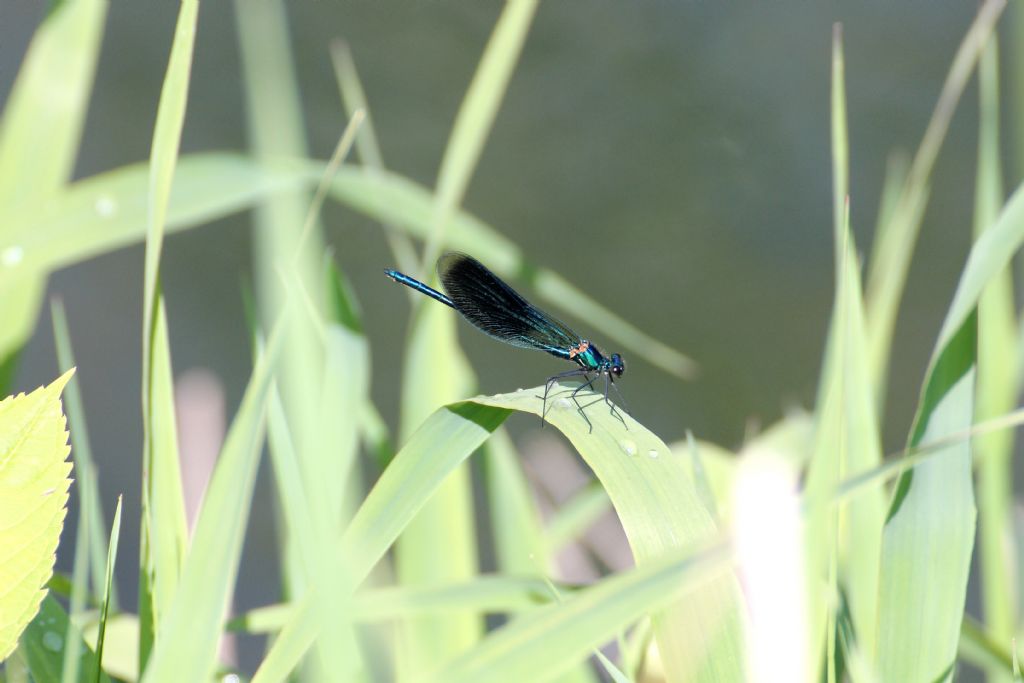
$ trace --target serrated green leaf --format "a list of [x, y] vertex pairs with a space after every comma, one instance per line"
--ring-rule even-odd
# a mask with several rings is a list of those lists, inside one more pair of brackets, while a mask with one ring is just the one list
[[72, 464], [66, 461], [70, 451], [60, 395], [74, 371], [70, 370], [53, 382], [26, 395], [20, 394], [0, 401], [0, 586], [4, 587], [0, 594], [0, 661], [6, 658], [14, 648], [19, 636], [36, 613], [46, 593], [45, 585], [51, 576], [66, 510]]

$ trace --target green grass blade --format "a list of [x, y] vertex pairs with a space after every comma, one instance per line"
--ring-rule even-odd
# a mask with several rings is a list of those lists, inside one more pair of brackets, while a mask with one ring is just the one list
[[[92, 577], [92, 595], [103, 594], [103, 560], [102, 537], [103, 516], [99, 500], [98, 479], [90, 448], [82, 401], [76, 377], [72, 377], [64, 391], [64, 404], [71, 426], [72, 457], [79, 489], [79, 516], [75, 536], [75, 551], [73, 561], [73, 574], [69, 604], [69, 618], [74, 619], [83, 613], [89, 589], [90, 572]], [[57, 299], [50, 302], [58, 364], [63, 371], [71, 370], [75, 365], [63, 304]], [[68, 634], [65, 640], [66, 644], [62, 673], [62, 683], [71, 683], [78, 679], [78, 666], [80, 658], [81, 641]], [[117, 606], [117, 592], [112, 584], [110, 592], [110, 602]]]
[[173, 392], [173, 380], [164, 300], [158, 287], [148, 360], [143, 360], [143, 373], [149, 372], [150, 378], [144, 390], [144, 477], [142, 483], [142, 522], [140, 545], [140, 591], [139, 595], [141, 623], [140, 661], [144, 667], [153, 640], [159, 632], [162, 620], [173, 601], [187, 552], [188, 534], [177, 439]]
[[537, 0], [517, 0], [505, 4], [456, 117], [438, 174], [432, 228], [426, 244], [422, 269], [425, 273], [431, 268], [440, 254], [450, 216], [460, 205], [502, 101], [532, 22], [538, 4]]
[[807, 504], [806, 548], [809, 585], [813, 587], [826, 580], [824, 591], [812, 589], [809, 594], [810, 672], [819, 665], [824, 644], [829, 680], [835, 680], [836, 613], [832, 606], [840, 604], [838, 598], [842, 589], [860, 648], [872, 660], [877, 614], [878, 568], [885, 503], [880, 487], [841, 507], [832, 507], [830, 498], [841, 480], [874, 468], [882, 461], [881, 442], [870, 369], [859, 266], [849, 224], [848, 168], [849, 146], [846, 121], [845, 88], [841, 33], [836, 27], [833, 50], [832, 145], [834, 176], [834, 235], [836, 259], [836, 291], [818, 401], [815, 446], [808, 472], [805, 493]]
[[[364, 622], [386, 621], [416, 615], [441, 615], [462, 611], [479, 613], [518, 612], [549, 604], [553, 599], [547, 582], [539, 578], [496, 575], [481, 575], [467, 582], [421, 586], [390, 586], [363, 590], [354, 597], [352, 608], [354, 619]], [[294, 606], [287, 603], [258, 608], [231, 620], [226, 627], [231, 630], [252, 633], [273, 633], [285, 626], [294, 614]], [[574, 590], [572, 586], [562, 586], [559, 590]]]
[[142, 680], [146, 683], [207, 680], [215, 670], [217, 648], [224, 614], [235, 583], [261, 449], [264, 409], [272, 378], [272, 372], [281, 348], [282, 329], [288, 322], [282, 317], [270, 338], [265, 352], [258, 359], [238, 412], [228, 433], [196, 521], [191, 546], [173, 602], [161, 625], [161, 637], [156, 641]]
[[4, 523], [0, 530], [0, 632], [0, 662], [12, 652], [20, 635], [36, 613], [47, 591], [46, 585], [51, 576], [66, 510], [72, 465], [67, 460], [69, 453], [66, 420], [59, 396], [74, 371], [68, 371], [46, 387], [41, 387], [26, 395], [10, 396], [0, 401], [0, 518]]
[[122, 504], [122, 497], [118, 496], [109, 540], [103, 597], [96, 644], [96, 657], [95, 680], [99, 680], [101, 675], [107, 623], [110, 606], [110, 600], [120, 532], [120, 528]]
[[54, 597], [48, 596], [42, 601], [38, 613], [23, 634], [21, 641], [21, 647], [26, 656], [29, 670], [37, 683], [61, 680], [65, 646], [69, 637], [78, 640], [80, 656], [78, 662], [76, 683], [110, 683], [108, 676], [102, 672], [96, 676], [99, 664], [98, 656], [82, 642], [82, 634], [71, 622], [61, 606]]
[[[1007, 543], [1013, 538], [1012, 495], [1012, 476], [1013, 430], [1004, 430], [975, 438], [974, 446], [978, 460], [977, 490], [979, 521], [979, 541], [983, 610], [989, 636], [998, 642], [1009, 643], [1015, 635], [1016, 613], [1014, 601], [1006, 598], [1014, 593], [1012, 576], [1009, 569], [1015, 552]], [[991, 281], [978, 302], [978, 382], [975, 421], [981, 422], [1013, 410], [1017, 389], [1017, 337], [1011, 272], [1008, 267]], [[999, 134], [998, 43], [994, 36], [982, 55], [979, 67], [979, 97], [980, 101], [979, 156], [976, 183], [974, 234], [979, 236], [996, 220], [1003, 198]], [[987, 667], [986, 672], [989, 683], [1008, 683], [1013, 679], [1006, 667]]]
[[180, 7], [166, 73], [163, 81], [151, 145], [143, 293], [142, 367], [143, 473], [141, 502], [139, 608], [142, 617], [139, 649], [141, 666], [145, 668], [149, 653], [176, 592], [188, 542], [188, 535], [174, 412], [173, 385], [166, 316], [159, 279], [160, 258], [170, 198], [185, 117], [199, 5], [198, 0], [184, 0]]
[[[716, 525], [698, 495], [688, 461], [676, 458], [662, 441], [626, 414], [622, 424], [601, 401], [587, 409], [587, 415], [593, 424], [592, 434], [572, 401], [558, 391], [566, 389], [558, 385], [548, 401], [547, 421], [566, 435], [606, 488], [629, 540], [637, 564], [641, 567], [666, 553], [711, 537], [717, 533]], [[660, 653], [670, 679], [694, 681], [734, 681], [743, 677], [741, 618], [738, 588], [733, 575], [723, 575], [683, 603], [662, 602], [660, 611], [652, 617]], [[540, 415], [542, 387], [506, 394], [474, 398], [474, 402]], [[595, 399], [591, 394], [582, 402]]]
[[[89, 570], [92, 578], [91, 588], [94, 595], [100, 595], [103, 591], [102, 579], [104, 567], [103, 533], [106, 527], [99, 494], [99, 479], [92, 455], [87, 423], [85, 419], [84, 406], [77, 377], [72, 377], [63, 393], [66, 412], [71, 426], [72, 457], [80, 494], [80, 519], [90, 523], [89, 541], [86, 545]], [[64, 373], [76, 366], [68, 325], [62, 301], [55, 299], [51, 304], [55, 345], [60, 368]], [[115, 585], [110, 599], [116, 610], [119, 601]], [[76, 610], [71, 609], [71, 617], [75, 616]], [[76, 540], [76, 558], [78, 549]]]
[[614, 637], [617, 632], [650, 611], [659, 609], [667, 600], [683, 598], [702, 589], [726, 572], [727, 549], [720, 545], [696, 555], [674, 551], [627, 572], [607, 578], [566, 599], [563, 603], [529, 613], [488, 636], [479, 646], [440, 671], [420, 678], [429, 682], [459, 683], [486, 680], [493, 683], [552, 680], [582, 659], [595, 647]]
[[1006, 0], [986, 0], [960, 46], [945, 81], [933, 114], [911, 166], [889, 226], [877, 237], [884, 242], [875, 251], [868, 278], [865, 298], [867, 303], [866, 314], [871, 364], [876, 386], [884, 386], [893, 331], [901, 297], [928, 194], [931, 173], [953, 114], [977, 60], [1006, 4]]

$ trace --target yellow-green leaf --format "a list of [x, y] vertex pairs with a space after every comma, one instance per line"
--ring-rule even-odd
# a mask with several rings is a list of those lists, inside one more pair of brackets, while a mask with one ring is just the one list
[[14, 648], [19, 636], [36, 613], [46, 592], [45, 585], [52, 573], [57, 545], [66, 512], [71, 466], [66, 460], [70, 451], [60, 394], [72, 374], [72, 369], [46, 387], [41, 387], [27, 396], [23, 394], [0, 401], [0, 660], [5, 659]]

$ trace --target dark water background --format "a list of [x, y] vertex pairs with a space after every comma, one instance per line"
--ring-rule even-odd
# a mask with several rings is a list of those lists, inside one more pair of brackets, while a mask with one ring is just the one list
[[[466, 207], [516, 241], [533, 261], [558, 271], [631, 321], [697, 359], [703, 370], [698, 382], [683, 383], [632, 357], [622, 387], [636, 417], [670, 442], [691, 429], [699, 437], [736, 447], [749, 424], [769, 425], [790, 405], [812, 405], [832, 293], [829, 85], [832, 23], [844, 22], [851, 147], [852, 222], [860, 251], [868, 251], [887, 157], [894, 149], [916, 150], [953, 55], [976, 10], [976, 3], [610, 1], [552, 0], [542, 4], [500, 113], [465, 200]], [[387, 166], [432, 186], [452, 120], [500, 9], [501, 3], [442, 0], [313, 2], [289, 3], [292, 39], [312, 153], [326, 159], [345, 125], [327, 49], [331, 39], [348, 40], [364, 82]], [[50, 292], [65, 300], [108, 519], [117, 493], [125, 492], [127, 504], [119, 576], [124, 596], [134, 593], [141, 428], [138, 402], [143, 248], [131, 247], [64, 270], [50, 280]], [[900, 448], [906, 436], [924, 370], [970, 242], [977, 122], [976, 91], [972, 85], [963, 99], [935, 170], [932, 193], [896, 331], [885, 431], [886, 451]], [[166, 239], [162, 267], [176, 372], [205, 366], [223, 378], [232, 412], [250, 371], [239, 283], [251, 267], [247, 216], [240, 216]], [[146, 158], [178, 3], [112, 2], [76, 176], [82, 177]], [[380, 274], [393, 261], [374, 223], [335, 206], [324, 211], [328, 237], [360, 297], [373, 350], [373, 396], [393, 426], [408, 310], [405, 297]], [[246, 148], [246, 134], [232, 3], [202, 4], [183, 151]], [[561, 367], [548, 357], [505, 348], [462, 326], [464, 345], [488, 394], [534, 384]], [[255, 509], [243, 572], [242, 607], [264, 604], [276, 595], [272, 512], [266, 504]], [[6, 97], [30, 36], [44, 11], [38, 1], [4, 0], [0, 6], [0, 102]], [[21, 391], [49, 381], [57, 373], [47, 315], [26, 351], [16, 385]], [[517, 436], [537, 428], [526, 417], [513, 417], [509, 425]], [[572, 319], [579, 331], [600, 343], [602, 331]], [[1004, 101], [1009, 101], [1008, 62], [1004, 53]], [[269, 501], [269, 485], [264, 478], [256, 501]], [[59, 567], [70, 568], [70, 554], [61, 553]]]

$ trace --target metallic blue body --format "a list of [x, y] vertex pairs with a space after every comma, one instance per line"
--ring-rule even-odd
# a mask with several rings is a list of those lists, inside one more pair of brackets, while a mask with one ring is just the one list
[[590, 342], [580, 337], [562, 322], [534, 306], [479, 262], [465, 254], [447, 253], [438, 260], [438, 274], [447, 295], [397, 270], [385, 269], [387, 277], [452, 308], [481, 331], [499, 341], [514, 346], [542, 351], [576, 364], [576, 368], [549, 378], [545, 385], [543, 414], [546, 414], [548, 393], [559, 380], [582, 376], [584, 382], [570, 393], [581, 415], [593, 429], [577, 397], [584, 389], [592, 389], [598, 376], [604, 379], [604, 400], [611, 408], [612, 414], [625, 424], [608, 395], [609, 389], [614, 387], [614, 380], [624, 374], [625, 364], [619, 353], [606, 357]]

